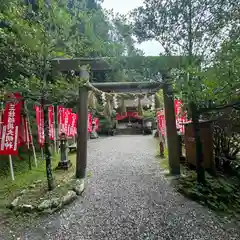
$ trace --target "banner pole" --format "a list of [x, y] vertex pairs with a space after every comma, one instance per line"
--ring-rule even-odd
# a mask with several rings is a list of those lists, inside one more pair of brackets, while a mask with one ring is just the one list
[[[29, 117], [28, 113], [27, 104], [25, 104], [25, 108], [27, 117], [27, 133], [28, 131], [28, 126], [29, 128], [29, 133], [31, 137], [32, 141], [32, 143], [31, 143], [34, 157], [35, 168], [36, 167], [38, 166], [37, 161], [36, 153], [34, 144], [33, 139], [33, 137], [31, 129]], [[28, 148], [30, 148], [30, 140], [29, 138]], [[28, 137], [28, 134], [27, 135]]]
[[14, 173], [13, 165], [12, 161], [12, 157], [13, 156], [9, 155], [9, 162], [10, 168], [11, 178], [13, 182], [15, 180]]
[[[28, 156], [29, 166], [29, 170], [32, 170], [32, 168], [31, 156], [30, 152], [29, 137], [28, 127], [28, 123], [26, 117], [25, 120], [22, 116], [22, 121], [24, 125], [25, 135], [26, 139], [23, 139], [26, 141], [28, 150]], [[26, 120], [26, 125], [25, 123]]]

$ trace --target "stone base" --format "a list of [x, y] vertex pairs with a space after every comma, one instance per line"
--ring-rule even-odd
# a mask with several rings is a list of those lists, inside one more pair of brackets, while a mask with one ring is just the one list
[[71, 164], [70, 160], [63, 162], [61, 161], [59, 162], [57, 168], [56, 166], [56, 170], [67, 170], [72, 166], [72, 162]]
[[73, 188], [74, 192], [76, 192], [77, 195], [81, 195], [85, 188], [85, 184], [84, 179], [77, 179]]

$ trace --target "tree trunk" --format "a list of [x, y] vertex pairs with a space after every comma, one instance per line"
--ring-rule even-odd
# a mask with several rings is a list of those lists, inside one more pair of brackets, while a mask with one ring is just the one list
[[52, 172], [52, 158], [50, 148], [49, 129], [48, 114], [48, 110], [44, 103], [44, 97], [43, 97], [41, 103], [44, 114], [44, 149], [46, 161], [46, 172], [48, 184], [48, 189], [49, 191], [53, 190], [55, 186]]

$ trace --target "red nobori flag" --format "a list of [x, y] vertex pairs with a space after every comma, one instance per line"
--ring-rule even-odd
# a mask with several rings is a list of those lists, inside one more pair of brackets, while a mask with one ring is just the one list
[[92, 132], [92, 114], [90, 113], [88, 113], [88, 132]]
[[186, 113], [183, 112], [183, 104], [182, 100], [175, 100], [174, 103], [175, 110], [176, 120], [176, 127], [181, 131], [179, 132], [184, 133], [184, 127], [183, 123], [186, 122]]
[[48, 113], [49, 129], [49, 136], [50, 140], [54, 140], [55, 139], [55, 135], [54, 122], [54, 108], [53, 106], [49, 106], [48, 109]]
[[44, 115], [43, 110], [41, 106], [35, 106], [36, 114], [36, 118], [38, 133], [38, 142], [41, 147], [43, 147], [44, 143]]
[[2, 132], [3, 118], [3, 111], [5, 110], [0, 110], [0, 137], [2, 136]]
[[99, 118], [94, 118], [95, 126], [95, 131], [99, 130]]
[[4, 112], [2, 128], [1, 144], [0, 149], [0, 154], [5, 155], [18, 155], [18, 143], [19, 131], [21, 119], [21, 102], [19, 101], [14, 101], [6, 104], [6, 107]]
[[73, 115], [72, 111], [73, 110], [71, 110], [68, 115], [68, 125], [67, 132], [67, 136], [71, 136], [71, 132], [72, 120], [73, 120], [72, 117], [73, 116], [72, 113]]
[[68, 125], [67, 132], [67, 136], [72, 136], [71, 133], [72, 119], [72, 114], [74, 113], [70, 112], [68, 116]]
[[68, 136], [69, 136], [69, 129], [70, 127], [69, 122], [69, 118], [72, 112], [72, 109], [66, 108], [63, 109], [64, 115], [64, 126], [63, 130], [64, 128], [63, 132]]
[[77, 119], [77, 114], [73, 113], [71, 113], [70, 129], [70, 135], [68, 136], [75, 136], [76, 134]]
[[24, 122], [25, 121], [24, 117], [21, 117], [19, 132], [19, 134], [18, 145], [21, 146], [25, 145], [27, 141], [26, 130]]
[[60, 136], [62, 132], [63, 133], [64, 131], [64, 127], [63, 129], [64, 123], [64, 110], [63, 106], [58, 106], [57, 108], [57, 112], [58, 128], [58, 133]]
[[161, 131], [162, 135], [165, 136], [165, 131], [166, 127], [165, 118], [164, 111], [159, 111], [161, 112], [157, 112], [157, 118], [158, 126], [158, 130]]

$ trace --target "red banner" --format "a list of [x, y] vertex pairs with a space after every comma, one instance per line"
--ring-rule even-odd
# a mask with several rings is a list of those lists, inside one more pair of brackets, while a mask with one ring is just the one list
[[63, 128], [64, 124], [64, 115], [63, 117], [64, 113], [64, 109], [63, 106], [58, 106], [57, 108], [57, 112], [58, 128], [58, 133], [60, 136], [62, 132], [63, 134], [64, 130]]
[[178, 128], [183, 135], [184, 131], [184, 127], [183, 123], [185, 123], [187, 119], [186, 120], [186, 115], [187, 114], [183, 113], [182, 108], [183, 103], [182, 100], [174, 100], [175, 113], [176, 117], [176, 124], [177, 130]]
[[3, 155], [18, 155], [18, 143], [19, 131], [21, 119], [21, 101], [13, 101], [14, 102], [10, 102], [6, 104], [6, 106], [3, 118], [2, 131], [1, 141], [0, 154]]
[[95, 126], [95, 131], [99, 130], [99, 119], [98, 118], [94, 118]]
[[69, 136], [75, 136], [77, 131], [76, 132], [77, 122], [77, 114], [73, 113], [71, 113], [69, 124], [70, 124], [70, 132]]
[[25, 121], [24, 117], [21, 117], [20, 125], [19, 130], [19, 134], [18, 145], [21, 146], [25, 145], [27, 141], [26, 130], [24, 122]]
[[92, 132], [92, 114], [90, 113], [88, 113], [88, 132]]
[[41, 106], [35, 106], [36, 114], [37, 127], [38, 131], [38, 142], [41, 147], [43, 147], [44, 143], [44, 121], [43, 110]]
[[123, 115], [118, 114], [120, 113], [116, 113], [116, 120], [120, 120], [124, 119], [128, 117], [130, 117], [138, 119], [142, 119], [142, 117], [137, 114], [139, 113], [135, 112], [127, 112]]
[[2, 136], [2, 132], [3, 118], [3, 110], [0, 110], [1, 111], [0, 114], [0, 136]]
[[[175, 100], [174, 103], [174, 107], [176, 118], [176, 124], [177, 130], [178, 128], [183, 135], [184, 133], [184, 127], [183, 123], [187, 122], [186, 113], [183, 113], [182, 106], [182, 101], [180, 100]], [[164, 136], [165, 134], [166, 128], [166, 124], [165, 119], [164, 110], [157, 112], [157, 116], [158, 128], [161, 132]]]
[[55, 140], [55, 135], [54, 120], [54, 108], [53, 106], [49, 106], [48, 109], [48, 114], [49, 130], [49, 136], [50, 140]]
[[164, 111], [159, 111], [158, 113], [157, 111], [157, 116], [158, 130], [161, 131], [162, 135], [165, 136], [166, 129], [166, 125]]
[[69, 118], [71, 117], [72, 109], [67, 108], [63, 108], [63, 115], [64, 119], [63, 132], [67, 135], [65, 136], [69, 136], [69, 134], [70, 130], [69, 132], [70, 127], [69, 122]]

